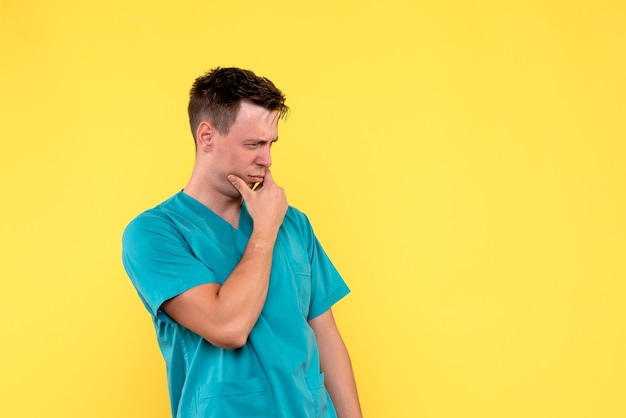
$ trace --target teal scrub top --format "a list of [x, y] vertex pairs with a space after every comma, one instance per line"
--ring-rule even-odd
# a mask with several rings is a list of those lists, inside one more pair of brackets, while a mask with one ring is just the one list
[[198, 335], [173, 321], [161, 308], [163, 303], [191, 288], [206, 283], [223, 283], [242, 257], [252, 230], [252, 220], [243, 203], [238, 230], [199, 202], [181, 191], [158, 206], [141, 214], [128, 225], [123, 236], [123, 264], [142, 301], [152, 317], [161, 351], [166, 363], [172, 415], [179, 418], [296, 417], [334, 418], [336, 413], [324, 384], [315, 336], [307, 321], [326, 312], [335, 303], [349, 293], [349, 289], [320, 245], [306, 216], [292, 206], [288, 208], [275, 245], [267, 299], [260, 316], [243, 348], [229, 350], [216, 347]]

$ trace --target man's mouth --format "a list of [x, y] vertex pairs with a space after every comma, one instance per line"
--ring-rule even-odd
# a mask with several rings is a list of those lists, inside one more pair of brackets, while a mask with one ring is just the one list
[[248, 176], [248, 177], [252, 183], [259, 183], [263, 182], [264, 178], [264, 176]]
[[258, 176], [248, 176], [248, 185], [252, 190], [256, 190], [259, 186], [259, 185], [263, 183], [264, 177], [265, 176], [256, 175]]

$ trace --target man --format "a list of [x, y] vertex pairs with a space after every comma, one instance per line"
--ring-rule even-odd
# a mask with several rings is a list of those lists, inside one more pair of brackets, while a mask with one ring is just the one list
[[123, 264], [141, 299], [152, 316], [160, 348], [166, 362], [172, 413], [174, 417], [282, 417], [286, 418], [323, 417], [360, 417], [361, 413], [350, 359], [332, 316], [331, 306], [350, 291], [319, 244], [305, 215], [287, 204], [284, 190], [276, 184], [271, 173], [271, 148], [278, 138], [278, 122], [288, 111], [283, 94], [267, 79], [238, 68], [217, 68], [196, 79], [191, 90], [188, 111], [196, 148], [195, 164], [189, 181], [184, 189], [156, 207], [141, 214], [128, 225], [123, 235]]

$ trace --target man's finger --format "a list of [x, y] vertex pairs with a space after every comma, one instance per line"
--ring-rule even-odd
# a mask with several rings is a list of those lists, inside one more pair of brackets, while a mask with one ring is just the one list
[[275, 183], [270, 170], [268, 169], [267, 169], [265, 174], [263, 183], [266, 184], [271, 184]]
[[251, 192], [244, 180], [237, 176], [233, 174], [227, 176], [228, 179], [239, 192], [245, 200], [248, 195], [246, 194]]

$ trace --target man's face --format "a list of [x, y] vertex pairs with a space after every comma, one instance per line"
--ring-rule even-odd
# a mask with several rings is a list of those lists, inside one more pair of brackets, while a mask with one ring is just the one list
[[262, 182], [267, 170], [272, 165], [271, 154], [271, 146], [278, 138], [278, 112], [268, 110], [260, 106], [243, 101], [237, 116], [227, 135], [222, 135], [214, 131], [214, 138], [210, 169], [212, 177], [212, 183], [219, 193], [237, 199], [240, 195], [227, 178], [232, 173], [242, 178], [250, 187]]

